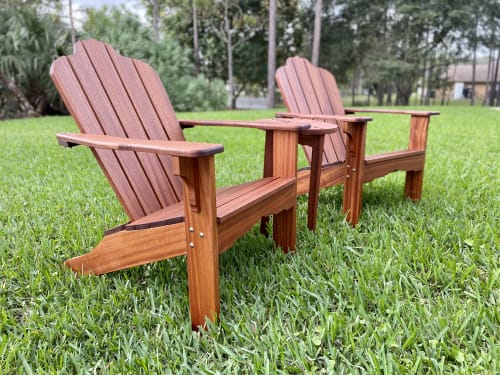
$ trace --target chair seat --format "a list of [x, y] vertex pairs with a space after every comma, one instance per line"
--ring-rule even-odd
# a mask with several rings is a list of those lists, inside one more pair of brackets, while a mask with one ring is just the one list
[[366, 156], [365, 163], [367, 165], [386, 162], [389, 161], [395, 161], [398, 159], [403, 159], [411, 157], [419, 157], [425, 155], [425, 150], [400, 150], [398, 151], [388, 152], [370, 156]]
[[[216, 197], [217, 217], [217, 221], [219, 224], [224, 222], [251, 206], [272, 196], [281, 194], [295, 182], [295, 178], [275, 177], [270, 177], [259, 180], [239, 185], [228, 187], [218, 189]], [[127, 230], [136, 230], [156, 227], [178, 223], [184, 221], [184, 203], [181, 201], [129, 223], [123, 227]]]

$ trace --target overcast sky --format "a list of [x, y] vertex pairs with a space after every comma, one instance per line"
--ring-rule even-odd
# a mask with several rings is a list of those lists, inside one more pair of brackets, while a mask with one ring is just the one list
[[[120, 6], [124, 5], [128, 9], [133, 12], [139, 14], [143, 19], [145, 12], [145, 10], [139, 0], [72, 0], [74, 15], [77, 20], [81, 21], [83, 15], [78, 14], [84, 9], [89, 7], [98, 8], [105, 6], [111, 7], [114, 6]], [[68, 2], [63, 0], [63, 4]]]

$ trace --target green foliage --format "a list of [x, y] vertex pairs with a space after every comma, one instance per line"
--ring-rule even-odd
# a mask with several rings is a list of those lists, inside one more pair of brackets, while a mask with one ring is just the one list
[[[0, 122], [0, 369], [1, 374], [28, 373], [192, 373], [285, 374], [304, 373], [369, 374], [497, 374], [500, 370], [500, 275], [498, 182], [500, 178], [498, 131], [500, 112], [478, 107], [440, 107], [441, 114], [431, 120], [422, 202], [416, 203], [403, 200], [404, 174], [392, 174], [365, 185], [362, 219], [356, 229], [346, 225], [340, 212], [342, 200], [340, 187], [321, 191], [317, 233], [306, 230], [306, 197], [299, 197], [297, 252], [287, 255], [273, 249], [271, 241], [254, 229], [220, 257], [222, 320], [200, 334], [192, 333], [188, 316], [186, 261], [180, 258], [97, 277], [77, 277], [61, 265], [65, 259], [86, 252], [98, 242], [103, 230], [127, 221], [89, 150], [80, 147], [69, 150], [58, 146], [53, 134], [77, 129], [70, 119], [61, 117]], [[226, 151], [215, 158], [219, 186], [261, 177], [263, 133], [251, 129], [239, 130], [207, 127], [186, 130], [188, 139], [223, 143]], [[378, 115], [368, 129], [368, 152], [373, 153], [407, 146], [407, 117]], [[274, 116], [272, 111], [242, 111], [179, 115], [184, 118], [256, 119]]]
[[225, 108], [226, 102], [225, 89], [222, 82], [216, 79], [209, 81], [203, 76], [193, 76], [194, 69], [189, 57], [190, 51], [182, 46], [170, 35], [164, 35], [159, 41], [154, 40], [149, 29], [140, 23], [136, 16], [126, 10], [113, 7], [109, 9], [105, 7], [99, 10], [89, 9], [87, 20], [83, 26], [85, 37], [90, 37], [110, 43], [115, 48], [123, 55], [141, 59], [147, 62], [155, 68], [167, 90], [171, 101], [175, 109], [186, 111], [216, 109]]
[[[25, 115], [28, 108], [23, 108], [15, 89], [19, 89], [27, 105], [32, 107], [32, 110], [41, 115], [61, 111], [62, 107], [58, 96], [48, 74], [50, 65], [59, 54], [64, 53], [68, 40], [68, 35], [59, 17], [54, 14], [41, 11], [33, 6], [14, 7], [0, 7], [0, 118]], [[15, 86], [14, 91], [8, 86]]]

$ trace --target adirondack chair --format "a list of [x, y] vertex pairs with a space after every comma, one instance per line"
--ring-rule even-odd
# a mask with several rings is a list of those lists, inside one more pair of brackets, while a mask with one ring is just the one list
[[[193, 329], [204, 325], [206, 318], [215, 320], [220, 311], [218, 256], [249, 230], [264, 215], [273, 215], [273, 235], [275, 243], [285, 251], [294, 250], [296, 235], [296, 156], [298, 132], [307, 128], [303, 121], [288, 123], [274, 119], [252, 122], [210, 121], [178, 121], [166, 92], [156, 72], [146, 63], [119, 55], [111, 46], [93, 39], [76, 43], [73, 55], [58, 58], [51, 67], [51, 77], [81, 132], [57, 134], [59, 144], [70, 147], [80, 145], [89, 146], [131, 221], [107, 232], [99, 244], [87, 254], [67, 260], [64, 264], [80, 274], [100, 274], [187, 254], [188, 281], [191, 318]], [[195, 125], [209, 125], [238, 126], [260, 129], [273, 134], [274, 174], [260, 180], [216, 190], [215, 186], [214, 155], [223, 151], [223, 145], [186, 142], [181, 127], [191, 127]]]
[[[348, 220], [353, 226], [357, 224], [360, 216], [362, 203], [362, 184], [383, 176], [394, 171], [406, 171], [405, 196], [415, 201], [421, 199], [428, 128], [431, 116], [440, 112], [428, 111], [369, 109], [358, 109], [344, 108], [334, 77], [329, 71], [314, 66], [304, 58], [294, 57], [287, 59], [286, 64], [276, 71], [276, 80], [285, 104], [289, 112], [276, 114], [278, 118], [289, 118], [325, 121], [325, 134], [321, 134], [318, 128], [314, 134], [301, 133], [299, 142], [303, 147], [311, 167], [298, 172], [298, 194], [308, 193], [309, 204], [308, 213], [308, 228], [315, 230], [319, 189], [339, 184], [344, 184], [343, 197], [343, 212]], [[367, 156], [365, 152], [366, 129], [371, 117], [351, 116], [357, 112], [387, 113], [411, 116], [408, 149]], [[337, 125], [343, 130], [339, 132], [327, 133], [328, 129]], [[270, 165], [272, 158], [265, 160], [265, 165]], [[270, 175], [268, 171], [269, 167], [265, 167], [264, 175]]]

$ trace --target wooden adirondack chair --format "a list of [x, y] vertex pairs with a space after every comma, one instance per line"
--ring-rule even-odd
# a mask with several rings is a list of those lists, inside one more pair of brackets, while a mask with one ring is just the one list
[[[309, 127], [303, 121], [286, 124], [274, 119], [257, 122], [204, 121], [178, 121], [157, 73], [150, 66], [140, 61], [121, 56], [107, 44], [93, 40], [76, 43], [73, 55], [58, 58], [51, 67], [51, 76], [59, 92], [81, 131], [77, 134], [62, 133], [56, 136], [63, 146], [86, 145], [90, 148], [131, 221], [106, 233], [101, 242], [87, 254], [67, 260], [64, 264], [80, 274], [101, 274], [181, 255], [187, 255], [190, 310], [193, 328], [204, 325], [206, 318], [214, 320], [220, 311], [218, 256], [251, 228], [264, 215], [274, 214], [273, 231], [275, 243], [285, 251], [294, 249], [296, 234], [296, 155], [298, 131]], [[214, 154], [224, 151], [222, 145], [185, 142], [181, 126], [210, 125], [239, 126], [262, 129], [273, 134], [274, 175], [238, 186], [215, 190]]]
[[[343, 131], [327, 134], [320, 134], [317, 128], [315, 134], [301, 134], [299, 142], [303, 147], [311, 167], [298, 172], [298, 194], [309, 193], [308, 227], [314, 231], [316, 223], [316, 215], [319, 189], [339, 184], [344, 184], [343, 199], [343, 211], [351, 225], [357, 225], [360, 216], [362, 201], [362, 184], [395, 171], [401, 170], [406, 172], [405, 196], [413, 200], [421, 199], [428, 127], [431, 116], [440, 112], [372, 109], [344, 109], [334, 76], [328, 71], [314, 66], [304, 58], [294, 57], [287, 59], [285, 66], [280, 67], [276, 73], [276, 80], [289, 113], [278, 113], [277, 117], [284, 118], [307, 119], [324, 121], [326, 129], [337, 124]], [[369, 117], [346, 116], [357, 112], [387, 113], [407, 115], [411, 116], [408, 149], [368, 156], [365, 155], [365, 142], [367, 122], [373, 120]], [[271, 158], [265, 163], [270, 164]]]

